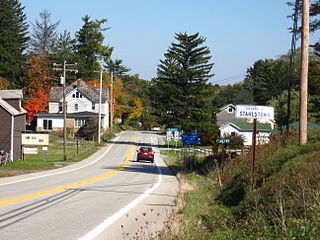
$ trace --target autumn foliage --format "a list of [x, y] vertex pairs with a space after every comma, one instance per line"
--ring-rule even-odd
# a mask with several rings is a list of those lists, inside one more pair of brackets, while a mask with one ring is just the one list
[[49, 93], [51, 87], [56, 85], [59, 83], [58, 78], [59, 77], [55, 76], [49, 66], [52, 64], [47, 58], [38, 56], [39, 55], [30, 55], [28, 58], [28, 63], [27, 67], [26, 76], [21, 80], [23, 81], [25, 86], [24, 91], [25, 92], [30, 93], [35, 91], [36, 90], [41, 89], [43, 90], [47, 93]]
[[38, 113], [47, 112], [47, 110], [49, 98], [48, 94], [43, 90], [35, 90], [34, 92], [30, 93], [28, 97], [29, 97], [25, 102], [25, 103], [24, 107], [27, 112], [27, 121], [30, 122], [31, 122], [33, 118], [35, 113]]
[[[87, 84], [92, 87], [95, 88], [100, 88], [100, 81], [96, 79], [92, 79], [94, 80], [87, 81]], [[102, 81], [102, 88], [107, 88], [107, 83], [106, 81]]]
[[4, 90], [8, 88], [9, 84], [9, 82], [4, 78], [0, 77], [0, 90]]

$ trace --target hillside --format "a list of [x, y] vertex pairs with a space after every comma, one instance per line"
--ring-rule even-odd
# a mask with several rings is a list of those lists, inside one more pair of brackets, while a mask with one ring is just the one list
[[[172, 226], [178, 225], [178, 231], [169, 231], [162, 239], [243, 239], [319, 239], [320, 233], [320, 144], [319, 133], [312, 133], [309, 137], [309, 144], [300, 147], [296, 142], [297, 136], [293, 135], [286, 139], [281, 136], [275, 137], [269, 145], [258, 148], [256, 175], [256, 185], [252, 190], [250, 170], [252, 155], [242, 156], [225, 163], [208, 164], [213, 159], [193, 156], [189, 156], [184, 162], [189, 161], [189, 165], [179, 163], [178, 157], [172, 157], [168, 159], [168, 164], [177, 168], [182, 186], [189, 185], [188, 189], [183, 187], [180, 200], [180, 209]], [[218, 183], [218, 178], [222, 179], [223, 185], [221, 189]]]

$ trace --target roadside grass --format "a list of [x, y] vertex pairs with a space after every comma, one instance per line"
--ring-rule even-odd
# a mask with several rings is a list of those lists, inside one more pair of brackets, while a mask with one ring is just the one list
[[4, 172], [0, 170], [0, 178], [3, 177], [7, 177], [14, 176], [14, 174], [6, 172]]
[[[179, 153], [178, 155], [175, 151], [170, 150], [168, 151], [161, 151], [161, 155], [166, 155], [165, 161], [168, 166], [178, 177], [180, 184], [180, 195], [178, 199], [179, 210], [176, 216], [175, 223], [169, 223], [172, 224], [177, 225], [178, 230], [173, 230], [173, 228], [169, 228], [167, 232], [162, 235], [161, 239], [165, 240], [172, 239], [197, 239], [201, 240], [210, 239], [210, 233], [204, 223], [204, 218], [210, 211], [210, 206], [213, 199], [213, 193], [216, 190], [212, 187], [215, 185], [213, 180], [192, 170], [184, 165], [184, 161], [182, 159], [186, 157]], [[194, 154], [189, 154], [187, 157], [189, 159], [194, 158]]]
[[[251, 189], [250, 171], [252, 156], [248, 154], [234, 159], [226, 165], [216, 162], [205, 172], [201, 168], [208, 159], [203, 157], [190, 154], [186, 156], [169, 151], [163, 151], [167, 165], [175, 172], [180, 182], [180, 193], [177, 200], [178, 210], [168, 225], [168, 229], [159, 238], [163, 240], [179, 239], [242, 240], [297, 239], [306, 240], [319, 239], [320, 233], [320, 176], [319, 172], [320, 166], [320, 134], [318, 133], [309, 137], [310, 142], [306, 145], [300, 147], [294, 139], [277, 139], [264, 146], [259, 146], [256, 158], [256, 180], [255, 188]], [[222, 187], [221, 188], [218, 179], [221, 179]]]

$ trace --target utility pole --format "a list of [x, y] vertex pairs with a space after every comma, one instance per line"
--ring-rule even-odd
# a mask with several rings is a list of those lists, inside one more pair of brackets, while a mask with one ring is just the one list
[[61, 68], [54, 68], [54, 70], [63, 72], [63, 76], [61, 78], [61, 83], [63, 86], [63, 120], [64, 126], [63, 130], [64, 134], [63, 143], [63, 158], [65, 162], [67, 160], [66, 151], [67, 130], [66, 127], [66, 110], [67, 106], [66, 101], [66, 94], [65, 90], [66, 84], [66, 71], [73, 72], [79, 72], [75, 69], [66, 69], [67, 66], [75, 66], [78, 64], [67, 64], [65, 59], [62, 64], [58, 64], [54, 63], [53, 65], [56, 67], [63, 67]]
[[99, 112], [98, 127], [98, 144], [100, 144], [101, 138], [101, 109], [102, 93], [102, 78], [103, 70], [99, 70], [101, 71], [94, 71], [96, 72], [100, 72], [100, 82], [99, 97]]
[[288, 78], [288, 89], [287, 106], [286, 127], [286, 131], [288, 134], [290, 130], [289, 127], [290, 123], [291, 107], [291, 88], [292, 84], [293, 72], [294, 67], [293, 65], [294, 61], [294, 57], [296, 49], [296, 45], [298, 25], [298, 1], [300, 0], [295, 0], [295, 4], [293, 18], [292, 36], [291, 43], [291, 47], [289, 60], [290, 64], [289, 63]]
[[308, 68], [309, 46], [309, 10], [310, 0], [303, 0], [302, 26], [302, 31], [301, 46], [302, 50], [301, 59], [301, 67], [300, 90], [300, 117], [299, 140], [299, 145], [303, 145], [307, 143], [307, 115], [308, 93]]
[[111, 72], [110, 87], [110, 127], [112, 130], [113, 126], [113, 72]]

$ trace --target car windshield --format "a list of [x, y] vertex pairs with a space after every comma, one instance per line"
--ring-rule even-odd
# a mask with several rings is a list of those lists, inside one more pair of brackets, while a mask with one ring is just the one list
[[144, 147], [140, 148], [141, 151], [146, 152], [150, 152], [153, 150], [151, 149], [153, 148]]

